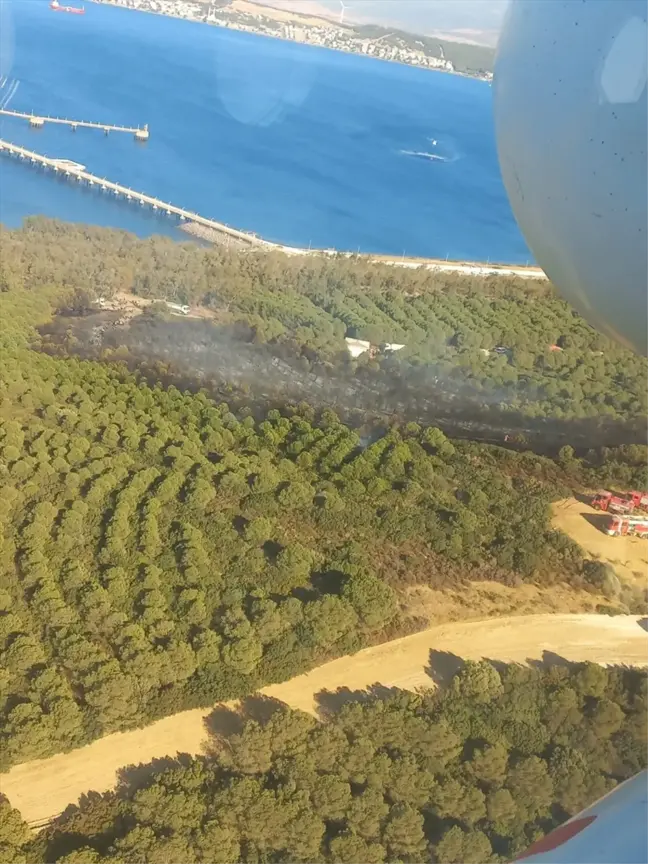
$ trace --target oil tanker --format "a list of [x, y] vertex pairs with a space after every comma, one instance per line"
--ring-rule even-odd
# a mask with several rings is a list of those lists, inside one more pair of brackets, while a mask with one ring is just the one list
[[81, 15], [85, 14], [85, 10], [83, 6], [81, 7], [76, 7], [72, 6], [62, 5], [56, 0], [51, 0], [49, 7], [54, 11], [63, 12], [73, 14]]

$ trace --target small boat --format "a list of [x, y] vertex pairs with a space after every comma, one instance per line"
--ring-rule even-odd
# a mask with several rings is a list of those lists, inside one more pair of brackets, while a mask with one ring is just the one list
[[51, 0], [51, 1], [48, 7], [54, 11], [63, 12], [73, 14], [81, 15], [85, 14], [85, 10], [83, 6], [79, 7], [72, 6], [62, 5], [56, 0]]
[[71, 160], [63, 159], [55, 159], [51, 160], [56, 164], [56, 166], [64, 170], [73, 171], [84, 171], [86, 166], [80, 163], [75, 162]]

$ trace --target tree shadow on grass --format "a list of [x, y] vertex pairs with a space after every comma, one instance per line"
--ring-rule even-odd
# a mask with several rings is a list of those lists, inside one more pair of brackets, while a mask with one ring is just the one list
[[239, 713], [246, 720], [254, 720], [262, 725], [266, 725], [276, 713], [287, 710], [286, 704], [278, 699], [258, 693], [243, 698], [240, 703]]
[[[457, 673], [465, 667], [466, 660], [450, 652], [439, 651], [432, 649], [429, 656], [429, 663], [425, 670], [435, 684], [440, 687], [447, 686]], [[482, 658], [502, 674], [513, 666], [526, 666], [538, 669], [545, 669], [558, 666], [571, 669], [579, 664], [549, 650], [544, 650], [539, 658], [527, 657], [524, 663], [518, 663], [489, 658]]]
[[611, 514], [607, 513], [590, 513], [582, 512], [581, 515], [583, 519], [603, 534], [610, 520]]
[[264, 727], [278, 711], [286, 710], [287, 706], [280, 700], [257, 693], [243, 698], [235, 706], [217, 705], [203, 720], [208, 739], [203, 745], [203, 752], [208, 755], [214, 755], [220, 748], [219, 742], [233, 735], [242, 734], [246, 722], [255, 721]]
[[398, 694], [402, 689], [397, 687], [388, 687], [379, 683], [375, 683], [364, 689], [352, 690], [343, 686], [334, 691], [323, 690], [314, 695], [317, 706], [317, 712], [320, 719], [324, 719], [338, 712], [343, 706], [351, 703], [366, 702], [375, 699], [386, 699]]
[[146, 763], [132, 764], [124, 766], [118, 770], [117, 775], [116, 794], [119, 795], [125, 791], [145, 785], [154, 775], [173, 768], [188, 767], [191, 763], [193, 758], [191, 754], [185, 753], [178, 753], [175, 757], [170, 756], [155, 758]]
[[[376, 683], [365, 689], [353, 690], [343, 687], [333, 691], [322, 690], [315, 695], [319, 718], [324, 719], [338, 712], [344, 705], [356, 702], [366, 702], [376, 698], [385, 699], [409, 688], [390, 687]], [[466, 660], [451, 652], [432, 649], [429, 653], [429, 660], [425, 670], [434, 685], [445, 688], [457, 674], [464, 668]], [[576, 665], [556, 653], [545, 650], [540, 658], [527, 658], [526, 665], [538, 668], [547, 668], [551, 666], [569, 667]], [[514, 664], [499, 660], [483, 658], [502, 674]]]
[[215, 737], [215, 738], [228, 737], [242, 732], [244, 724], [244, 718], [235, 708], [224, 705], [217, 705], [204, 719], [203, 724], [210, 738]]
[[543, 650], [541, 658], [526, 658], [526, 664], [531, 667], [543, 670], [553, 667], [559, 667], [571, 669], [580, 664], [575, 661], [571, 661], [564, 657], [550, 650]]
[[425, 668], [425, 672], [437, 686], [444, 686], [462, 669], [465, 664], [465, 660], [452, 652], [431, 649], [429, 653], [428, 665]]
[[578, 503], [590, 506], [592, 506], [592, 495], [588, 495], [581, 492], [574, 492], [573, 495], [574, 498]]

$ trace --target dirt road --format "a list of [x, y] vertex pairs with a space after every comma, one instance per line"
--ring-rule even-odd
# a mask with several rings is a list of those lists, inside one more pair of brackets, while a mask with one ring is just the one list
[[645, 586], [648, 573], [648, 543], [645, 538], [633, 537], [612, 537], [602, 532], [601, 528], [608, 520], [609, 516], [574, 498], [570, 498], [554, 503], [552, 525], [566, 534], [593, 558], [612, 565], [619, 578], [635, 585]]
[[[315, 695], [340, 689], [361, 690], [374, 684], [411, 689], [433, 685], [428, 669], [433, 668], [435, 677], [446, 675], [456, 667], [457, 657], [477, 659], [483, 657], [508, 661], [524, 662], [528, 659], [551, 659], [553, 654], [574, 661], [586, 660], [607, 664], [645, 665], [647, 660], [648, 636], [635, 616], [608, 617], [594, 614], [562, 615], [543, 614], [443, 625], [333, 661], [283, 684], [269, 686], [262, 691], [266, 695], [282, 700], [292, 707], [315, 713], [318, 705]], [[39, 825], [60, 813], [87, 791], [106, 791], [116, 784], [121, 767], [179, 753], [202, 753], [206, 737], [204, 719], [210, 713], [209, 709], [183, 712], [159, 721], [144, 729], [114, 734], [70, 753], [17, 766], [0, 777], [0, 789], [31, 825]]]

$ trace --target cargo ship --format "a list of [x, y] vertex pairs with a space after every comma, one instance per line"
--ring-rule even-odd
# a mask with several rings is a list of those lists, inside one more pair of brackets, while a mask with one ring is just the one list
[[54, 11], [63, 12], [73, 14], [81, 15], [85, 14], [85, 10], [83, 6], [79, 7], [69, 6], [65, 5], [61, 5], [57, 0], [51, 0], [49, 7]]

